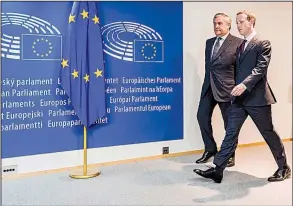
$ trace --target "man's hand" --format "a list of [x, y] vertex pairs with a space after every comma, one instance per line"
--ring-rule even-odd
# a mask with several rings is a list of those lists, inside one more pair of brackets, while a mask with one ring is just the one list
[[231, 93], [232, 96], [239, 96], [246, 90], [246, 86], [245, 85], [241, 83], [241, 84], [238, 85], [234, 87]]

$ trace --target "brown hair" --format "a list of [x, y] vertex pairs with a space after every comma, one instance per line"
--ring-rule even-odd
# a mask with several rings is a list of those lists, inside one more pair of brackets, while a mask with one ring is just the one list
[[245, 10], [238, 12], [237, 15], [243, 14], [247, 15], [247, 20], [249, 21], [253, 20], [253, 26], [255, 26], [256, 19], [256, 15], [250, 11], [246, 10]]

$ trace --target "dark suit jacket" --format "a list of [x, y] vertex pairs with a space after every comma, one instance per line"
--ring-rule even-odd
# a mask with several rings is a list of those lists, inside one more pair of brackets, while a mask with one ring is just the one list
[[263, 106], [272, 104], [276, 103], [276, 99], [269, 85], [267, 78], [267, 72], [271, 57], [271, 45], [270, 41], [266, 40], [261, 40], [258, 34], [249, 42], [244, 52], [240, 57], [239, 52], [239, 48], [237, 48], [236, 71], [236, 84], [242, 83], [248, 88], [242, 95], [235, 98], [235, 102], [239, 103], [245, 106]]
[[232, 90], [235, 85], [235, 76], [236, 56], [236, 52], [237, 48], [243, 40], [230, 34], [229, 34], [224, 41], [217, 54], [215, 59], [211, 60], [212, 51], [215, 40], [216, 42], [216, 37], [206, 40], [205, 57], [205, 75], [204, 82], [202, 88], [201, 95], [202, 99], [209, 89], [210, 88], [212, 89], [215, 100], [219, 102], [229, 102], [232, 98], [230, 94]]

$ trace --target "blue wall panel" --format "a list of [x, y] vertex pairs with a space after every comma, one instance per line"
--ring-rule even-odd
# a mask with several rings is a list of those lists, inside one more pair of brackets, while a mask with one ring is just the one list
[[[94, 125], [89, 131], [88, 138], [88, 147], [92, 148], [141, 143], [183, 139], [183, 9], [182, 2], [98, 2], [98, 14], [103, 33], [105, 60], [107, 101], [108, 114], [101, 124]], [[69, 15], [73, 2], [2, 2], [2, 35], [1, 39], [2, 47], [2, 111], [1, 115], [2, 149], [2, 158], [75, 150], [83, 148], [83, 128], [77, 117], [73, 114], [69, 99], [62, 89], [58, 79], [60, 74], [62, 53], [62, 49], [67, 27]], [[149, 101], [146, 97], [152, 97]], [[128, 111], [135, 109], [139, 111]]]

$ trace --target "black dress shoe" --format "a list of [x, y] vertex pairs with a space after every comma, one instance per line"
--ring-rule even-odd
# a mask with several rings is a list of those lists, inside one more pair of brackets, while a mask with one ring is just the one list
[[283, 180], [291, 178], [291, 170], [289, 166], [286, 166], [286, 167], [282, 169], [278, 169], [272, 176], [268, 178], [269, 183], [270, 182], [283, 181]]
[[235, 157], [230, 157], [227, 164], [227, 167], [233, 167], [235, 164]]
[[207, 178], [211, 179], [215, 182], [217, 183], [221, 183], [221, 182], [223, 178], [223, 172], [219, 172], [214, 168], [209, 168], [209, 169], [205, 171], [198, 169], [194, 169], [193, 171], [199, 175], [205, 178]]
[[215, 152], [211, 152], [207, 151], [205, 152], [204, 152], [201, 158], [197, 160], [196, 159], [196, 163], [200, 163], [198, 164], [203, 163], [209, 162], [207, 161], [217, 153]]

